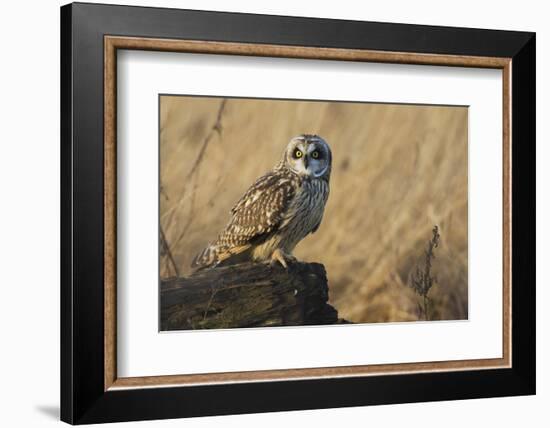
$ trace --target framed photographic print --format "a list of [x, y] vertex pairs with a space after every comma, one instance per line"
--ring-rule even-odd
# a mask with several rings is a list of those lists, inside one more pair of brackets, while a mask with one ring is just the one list
[[61, 8], [61, 145], [62, 167], [61, 418], [74, 424], [535, 394], [535, 37], [534, 33], [75, 3]]

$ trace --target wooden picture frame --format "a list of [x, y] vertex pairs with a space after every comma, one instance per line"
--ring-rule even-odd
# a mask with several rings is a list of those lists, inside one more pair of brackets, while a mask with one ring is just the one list
[[[74, 4], [61, 7], [61, 166], [62, 213], [61, 258], [61, 419], [73, 424], [257, 412], [529, 394], [535, 393], [535, 193], [535, 35], [530, 33], [226, 13], [85, 4]], [[503, 70], [503, 291], [503, 358], [395, 364], [123, 378], [116, 376], [116, 53], [118, 49], [376, 62], [490, 68]]]

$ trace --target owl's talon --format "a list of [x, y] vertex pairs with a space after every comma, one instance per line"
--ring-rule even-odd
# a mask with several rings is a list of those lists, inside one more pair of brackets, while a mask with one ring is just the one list
[[285, 269], [288, 269], [288, 265], [285, 259], [280, 250], [276, 250], [273, 254], [271, 260], [271, 264], [272, 266], [276, 266], [278, 264], [282, 265]]
[[271, 262], [272, 266], [278, 264], [276, 263], [280, 263], [285, 269], [289, 269], [289, 263], [294, 263], [298, 260], [295, 257], [290, 254], [285, 253], [281, 250], [280, 249], [276, 249], [273, 253], [271, 258]]
[[278, 266], [279, 265], [283, 266], [286, 270], [288, 268], [286, 262], [274, 259], [270, 261], [270, 266], [274, 268]]

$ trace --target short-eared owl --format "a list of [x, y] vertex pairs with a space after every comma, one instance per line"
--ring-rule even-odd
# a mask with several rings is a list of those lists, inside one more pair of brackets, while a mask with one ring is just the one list
[[329, 193], [332, 154], [329, 146], [324, 139], [316, 135], [302, 134], [291, 139], [285, 150], [281, 159], [272, 170], [258, 179], [245, 193], [232, 209], [230, 221], [215, 241], [211, 243], [195, 257], [192, 266], [200, 268], [248, 260], [278, 262], [286, 268], [288, 262], [296, 260], [291, 254], [296, 245], [307, 235], [316, 231], [320, 225]]

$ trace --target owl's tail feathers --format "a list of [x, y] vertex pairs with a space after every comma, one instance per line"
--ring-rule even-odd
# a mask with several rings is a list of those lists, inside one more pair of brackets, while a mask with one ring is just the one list
[[246, 244], [241, 246], [229, 247], [212, 244], [209, 245], [193, 259], [191, 267], [198, 270], [210, 267], [214, 267], [236, 255], [240, 254], [250, 248], [250, 244]]
[[201, 269], [213, 266], [218, 262], [218, 247], [214, 245], [208, 245], [206, 248], [196, 255], [191, 264], [191, 268]]

